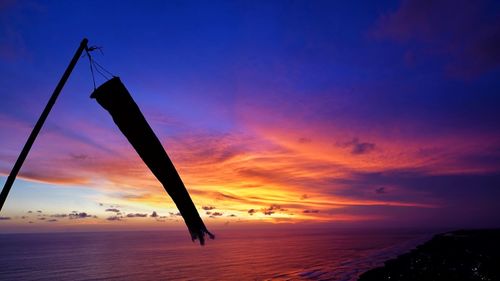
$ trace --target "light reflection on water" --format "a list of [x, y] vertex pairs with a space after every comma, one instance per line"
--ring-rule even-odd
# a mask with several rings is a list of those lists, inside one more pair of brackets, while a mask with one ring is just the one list
[[196, 243], [191, 243], [186, 232], [112, 232], [31, 234], [0, 234], [0, 280], [198, 280], [356, 280], [359, 275], [366, 270], [382, 264], [384, 260], [404, 252], [431, 237], [429, 233], [384, 231], [373, 232], [365, 231], [339, 232], [334, 230], [266, 231], [238, 230], [240, 231], [218, 231], [217, 239], [208, 241], [206, 247], [201, 247]]

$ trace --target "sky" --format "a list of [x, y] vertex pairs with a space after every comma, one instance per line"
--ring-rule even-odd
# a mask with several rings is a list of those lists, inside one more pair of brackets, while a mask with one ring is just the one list
[[[0, 0], [0, 182], [2, 186], [32, 128], [82, 38], [103, 49], [91, 53], [96, 61], [123, 81], [169, 154], [208, 228], [272, 225], [351, 227], [413, 227], [446, 228], [500, 227], [500, 94], [500, 1], [426, 1], [416, 0], [388, 1], [61, 1]], [[0, 215], [0, 232], [183, 228], [183, 221], [170, 198], [117, 128], [108, 113], [89, 97], [93, 89], [88, 59], [83, 57], [78, 63], [25, 162]], [[101, 84], [107, 80], [96, 74], [96, 83]]]

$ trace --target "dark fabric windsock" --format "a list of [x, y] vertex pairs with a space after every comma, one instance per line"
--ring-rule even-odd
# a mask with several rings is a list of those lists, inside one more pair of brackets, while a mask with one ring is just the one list
[[214, 237], [207, 229], [198, 213], [194, 204], [190, 196], [174, 166], [157, 137], [149, 125], [135, 102], [126, 88], [118, 77], [114, 77], [100, 86], [91, 94], [91, 98], [96, 99], [99, 104], [110, 113], [115, 123], [131, 144], [147, 166], [164, 187], [166, 191], [173, 200], [180, 212], [189, 230], [193, 241], [198, 239], [203, 246], [205, 240], [205, 234], [213, 240]]

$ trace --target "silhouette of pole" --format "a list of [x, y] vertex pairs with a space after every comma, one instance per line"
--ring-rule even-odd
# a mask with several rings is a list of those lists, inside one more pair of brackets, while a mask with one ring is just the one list
[[79, 47], [73, 57], [52, 94], [48, 102], [34, 127], [17, 160], [7, 179], [0, 195], [0, 211], [1, 211], [11, 188], [15, 180], [17, 175], [23, 164], [34, 142], [50, 112], [58, 97], [62, 89], [69, 77], [77, 62], [81, 56], [83, 52], [87, 47], [88, 40], [85, 37], [81, 42]]

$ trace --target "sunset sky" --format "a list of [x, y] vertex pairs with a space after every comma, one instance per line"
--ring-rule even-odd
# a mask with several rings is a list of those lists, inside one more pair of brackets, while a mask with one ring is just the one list
[[[208, 228], [280, 224], [370, 227], [500, 227], [500, 1], [368, 1], [361, 3], [350, 1], [105, 1], [27, 1], [0, 0], [0, 183], [2, 187], [32, 128], [82, 38], [88, 37], [91, 45], [102, 46], [102, 52], [92, 53], [96, 60], [124, 82], [174, 162]], [[172, 201], [118, 129], [107, 112], [89, 97], [93, 87], [87, 58], [81, 58], [30, 153], [0, 215], [0, 232], [23, 231], [179, 228], [185, 227]], [[99, 85], [106, 80], [96, 75]]]

